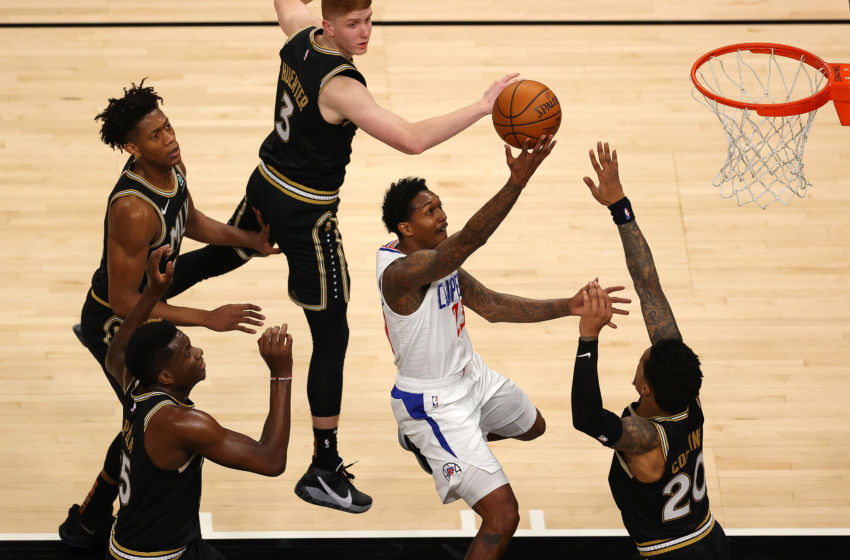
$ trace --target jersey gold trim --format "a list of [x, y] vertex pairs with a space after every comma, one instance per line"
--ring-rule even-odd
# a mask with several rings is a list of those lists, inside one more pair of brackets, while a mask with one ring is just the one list
[[[328, 295], [327, 276], [321, 242], [319, 235], [320, 226], [327, 221], [333, 221], [338, 227], [338, 221], [332, 212], [326, 212], [316, 221], [312, 229], [312, 233], [318, 266], [320, 293], [320, 300], [318, 304], [311, 305], [298, 301], [290, 291], [289, 298], [297, 305], [308, 310], [318, 311], [326, 309]], [[338, 243], [336, 252], [339, 258], [340, 272], [344, 301], [349, 302], [349, 288], [347, 278], [347, 264], [341, 244]]]
[[652, 422], [656, 429], [657, 430], [665, 463], [666, 463], [667, 458], [669, 450], [669, 442], [664, 429], [661, 425], [655, 422]]
[[96, 295], [93, 288], [92, 288], [90, 292], [92, 297], [95, 301], [108, 308], [111, 309], [111, 308], [110, 304], [106, 301], [105, 301]]
[[710, 533], [716, 523], [711, 512], [709, 512], [706, 518], [700, 526], [694, 531], [681, 537], [671, 539], [651, 541], [642, 543], [636, 543], [636, 547], [642, 556], [654, 556], [659, 555], [691, 545], [701, 540]]
[[328, 195], [311, 194], [308, 190], [297, 187], [288, 182], [277, 177], [265, 163], [261, 162], [259, 169], [262, 176], [273, 186], [286, 195], [301, 201], [316, 205], [330, 205], [338, 203], [338, 197], [336, 194]]
[[683, 420], [687, 418], [689, 414], [689, 407], [682, 412], [674, 415], [668, 416], [661, 416], [651, 417], [650, 420], [661, 422], [674, 421], [679, 421]]
[[311, 45], [315, 50], [321, 53], [331, 55], [343, 56], [340, 51], [327, 48], [320, 45], [316, 39], [316, 35], [319, 30], [318, 27], [314, 27], [310, 32], [309, 37]]
[[344, 64], [337, 67], [332, 70], [320, 81], [319, 91], [320, 95], [325, 86], [329, 80], [345, 70], [351, 70], [358, 71], [355, 67], [349, 64]]
[[144, 552], [134, 551], [122, 546], [116, 541], [114, 532], [115, 530], [115, 524], [113, 523], [109, 541], [109, 551], [112, 557], [121, 560], [175, 560], [182, 557], [187, 547], [186, 545], [178, 548], [166, 551]]
[[149, 247], [155, 247], [161, 243], [165, 239], [167, 232], [167, 226], [162, 211], [152, 200], [142, 193], [133, 189], [126, 189], [116, 193], [109, 201], [109, 207], [116, 199], [128, 196], [134, 196], [145, 201], [153, 207], [159, 217], [161, 224], [161, 234], [157, 240], [149, 243]]
[[263, 163], [266, 168], [278, 178], [285, 182], [289, 185], [305, 192], [325, 197], [328, 197], [338, 195], [340, 188], [330, 191], [326, 190], [314, 189], [290, 179], [271, 165]]
[[125, 172], [130, 178], [142, 184], [146, 187], [158, 194], [167, 198], [171, 198], [176, 195], [179, 190], [179, 183], [175, 169], [173, 167], [171, 170], [174, 181], [174, 188], [170, 191], [165, 191], [158, 188], [139, 175], [128, 169]]
[[145, 432], [149, 421], [154, 414], [160, 409], [165, 406], [176, 406], [176, 404], [169, 400], [164, 400], [155, 405], [147, 414], [144, 419], [143, 428]]

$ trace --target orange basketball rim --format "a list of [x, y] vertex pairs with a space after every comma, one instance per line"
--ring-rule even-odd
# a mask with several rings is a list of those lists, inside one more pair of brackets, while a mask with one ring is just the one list
[[[719, 103], [740, 109], [752, 110], [764, 117], [783, 117], [797, 115], [817, 110], [832, 99], [842, 126], [850, 126], [850, 63], [828, 63], [814, 54], [802, 49], [782, 44], [768, 43], [741, 43], [718, 48], [706, 53], [695, 62], [691, 71], [691, 78], [696, 88], [706, 97]], [[797, 100], [781, 103], [754, 103], [730, 99], [714, 92], [701, 83], [698, 74], [699, 69], [709, 60], [737, 51], [748, 51], [752, 53], [780, 56], [796, 60], [813, 68], [826, 78], [822, 89], [807, 97]]]

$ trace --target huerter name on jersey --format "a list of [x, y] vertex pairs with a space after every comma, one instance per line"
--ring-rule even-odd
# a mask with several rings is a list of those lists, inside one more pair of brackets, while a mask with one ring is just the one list
[[304, 91], [296, 74], [285, 62], [282, 62], [281, 69], [280, 80], [288, 86], [290, 91], [299, 110], [303, 110], [309, 101], [309, 99]]

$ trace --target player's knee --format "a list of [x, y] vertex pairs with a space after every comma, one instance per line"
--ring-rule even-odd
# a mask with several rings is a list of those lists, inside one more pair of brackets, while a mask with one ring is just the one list
[[496, 533], [505, 537], [509, 537], [514, 534], [518, 526], [520, 520], [520, 516], [517, 502], [514, 499], [513, 503], [506, 503], [501, 506], [490, 511], [486, 517], [482, 517], [482, 529], [487, 532]]
[[530, 429], [516, 439], [527, 441], [533, 440], [543, 435], [546, 430], [546, 422], [539, 410], [536, 413], [537, 415], [534, 423]]
[[537, 417], [534, 426], [531, 428], [535, 438], [542, 436], [546, 431], [546, 423], [545, 419], [539, 411], [537, 411]]

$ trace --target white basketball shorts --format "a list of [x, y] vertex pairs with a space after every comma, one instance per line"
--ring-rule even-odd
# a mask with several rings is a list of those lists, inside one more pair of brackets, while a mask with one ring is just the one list
[[525, 392], [512, 381], [487, 366], [476, 352], [462, 372], [439, 380], [423, 382], [399, 377], [392, 391], [392, 408], [400, 429], [428, 460], [432, 470], [437, 492], [445, 504], [462, 498], [471, 506], [495, 489], [508, 483], [501, 466], [486, 442], [486, 433], [493, 433], [511, 438], [524, 433], [533, 427], [536, 417], [536, 409]]

